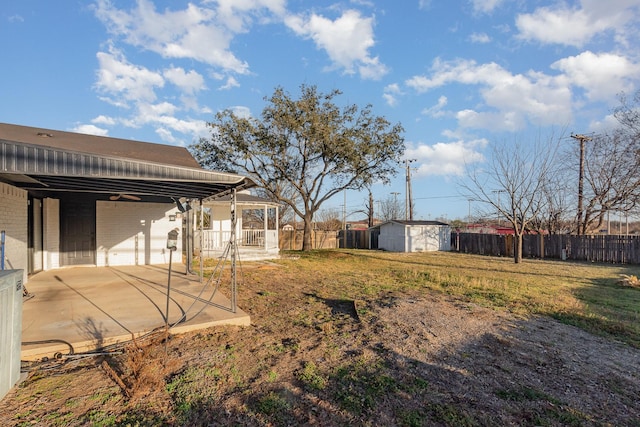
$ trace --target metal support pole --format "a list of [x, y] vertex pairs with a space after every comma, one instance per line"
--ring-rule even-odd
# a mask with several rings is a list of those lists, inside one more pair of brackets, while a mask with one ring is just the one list
[[166, 247], [169, 251], [169, 265], [168, 270], [167, 293], [166, 303], [165, 318], [165, 355], [167, 352], [167, 346], [169, 335], [169, 315], [170, 293], [171, 282], [172, 268], [172, 257], [173, 251], [177, 250], [177, 246], [179, 231], [178, 227], [168, 232]]
[[199, 259], [200, 267], [200, 283], [203, 283], [204, 257], [203, 253], [204, 251], [204, 234], [203, 230], [204, 216], [204, 208], [202, 199], [200, 199], [199, 204], [200, 211], [199, 232], [199, 251], [200, 261]]
[[231, 304], [232, 312], [236, 314], [237, 308], [237, 286], [236, 263], [236, 236], [237, 218], [236, 214], [237, 202], [237, 198], [236, 189], [234, 188], [232, 192], [231, 215], [231, 235], [230, 239], [231, 261]]
[[169, 324], [169, 315], [170, 293], [171, 284], [172, 262], [172, 256], [173, 250], [169, 248], [169, 266], [168, 270], [167, 293], [166, 303], [165, 316], [165, 327], [168, 334]]
[[5, 238], [6, 234], [5, 230], [1, 230], [3, 231], [0, 231], [0, 270], [5, 270]]

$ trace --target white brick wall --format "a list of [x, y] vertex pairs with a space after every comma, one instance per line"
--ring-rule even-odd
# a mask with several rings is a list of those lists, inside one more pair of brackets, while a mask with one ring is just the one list
[[181, 262], [182, 219], [178, 217], [175, 221], [170, 221], [169, 215], [174, 215], [178, 213], [175, 204], [111, 201], [98, 201], [96, 215], [96, 243], [97, 251], [96, 262], [97, 266], [137, 265], [154, 264], [165, 264], [169, 262], [169, 253], [166, 247], [167, 234], [171, 229], [178, 228], [179, 234], [177, 251], [173, 254], [173, 262]]
[[60, 206], [60, 201], [57, 199], [47, 198], [43, 200], [43, 270], [55, 269], [60, 267], [60, 222], [59, 218]]
[[27, 245], [28, 235], [28, 196], [27, 191], [18, 188], [4, 183], [0, 183], [0, 231], [5, 230], [5, 269], [24, 269], [24, 284], [27, 280], [28, 258], [28, 249]]

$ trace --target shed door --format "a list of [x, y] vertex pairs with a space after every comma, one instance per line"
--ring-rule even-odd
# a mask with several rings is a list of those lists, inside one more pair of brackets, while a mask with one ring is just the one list
[[95, 200], [87, 200], [75, 199], [62, 199], [60, 202], [60, 216], [61, 232], [60, 230], [61, 264], [64, 266], [83, 265], [95, 265], [95, 234], [96, 212], [96, 204]]

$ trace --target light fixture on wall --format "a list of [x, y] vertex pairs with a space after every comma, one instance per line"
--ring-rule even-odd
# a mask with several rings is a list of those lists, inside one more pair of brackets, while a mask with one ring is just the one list
[[185, 213], [185, 212], [190, 210], [191, 208], [190, 204], [188, 202], [183, 204], [181, 201], [174, 198], [172, 198], [178, 209], [181, 213]]

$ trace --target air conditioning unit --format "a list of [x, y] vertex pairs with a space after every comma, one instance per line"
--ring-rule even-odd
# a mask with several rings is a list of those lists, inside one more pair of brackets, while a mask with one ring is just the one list
[[18, 381], [20, 377], [21, 357], [22, 317], [23, 287], [23, 270], [2, 270], [0, 273], [0, 399], [2, 399], [7, 393]]

